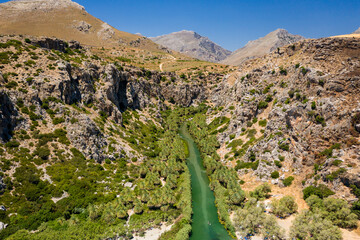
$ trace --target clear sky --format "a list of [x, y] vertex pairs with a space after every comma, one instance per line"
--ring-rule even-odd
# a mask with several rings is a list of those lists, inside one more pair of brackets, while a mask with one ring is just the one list
[[360, 27], [360, 0], [100, 0], [74, 0], [85, 7], [88, 12], [120, 30], [133, 33], [140, 33], [148, 37], [161, 35], [182, 30], [193, 30], [204, 36], [208, 37], [218, 44], [230, 50], [235, 50], [241, 47], [251, 40], [257, 39], [278, 28], [283, 28], [294, 34], [298, 34], [310, 38], [316, 38], [351, 33]]

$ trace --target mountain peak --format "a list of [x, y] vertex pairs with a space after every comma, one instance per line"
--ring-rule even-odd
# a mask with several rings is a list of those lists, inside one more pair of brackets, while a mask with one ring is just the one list
[[170, 49], [183, 53], [192, 57], [207, 61], [216, 62], [220, 61], [226, 58], [231, 52], [221, 47], [210, 40], [209, 38], [202, 36], [194, 31], [186, 30], [182, 30], [178, 32], [174, 32], [169, 34], [156, 37], [150, 37], [151, 40]]
[[36, 10], [47, 11], [57, 9], [67, 8], [70, 7], [85, 10], [85, 8], [79, 4], [70, 0], [14, 0], [7, 2], [0, 5], [0, 10], [2, 9], [6, 10], [23, 12], [24, 11], [32, 11]]
[[222, 63], [232, 65], [239, 65], [246, 60], [262, 56], [275, 50], [280, 47], [290, 44], [292, 44], [298, 41], [305, 39], [305, 38], [299, 35], [294, 35], [288, 32], [287, 30], [279, 28], [263, 37], [249, 42], [242, 48], [235, 51], [229, 57], [225, 59]]
[[353, 34], [360, 34], [360, 27], [355, 31], [354, 30]]

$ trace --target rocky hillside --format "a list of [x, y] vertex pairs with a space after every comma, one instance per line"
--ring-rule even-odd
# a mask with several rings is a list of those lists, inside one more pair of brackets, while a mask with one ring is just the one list
[[131, 45], [135, 45], [150, 49], [158, 49], [158, 46], [145, 38], [132, 34], [120, 31], [112, 27], [106, 23], [94, 17], [85, 11], [84, 7], [70, 0], [16, 0], [0, 4], [0, 34], [20, 34], [36, 36], [54, 36], [68, 41], [75, 40], [87, 45], [104, 47], [107, 46], [118, 46], [122, 44]]
[[360, 187], [359, 177], [360, 141], [360, 77], [360, 40], [355, 38], [327, 38], [316, 40], [306, 40], [283, 47], [273, 53], [257, 59], [251, 60], [240, 66], [240, 70], [224, 79], [210, 96], [215, 106], [210, 113], [214, 116], [208, 121], [216, 119], [223, 124], [216, 129], [221, 146], [218, 152], [222, 157], [223, 163], [237, 170], [240, 178], [249, 180], [249, 186], [259, 181], [269, 180], [283, 188], [284, 184], [283, 180], [291, 176], [295, 179], [296, 186], [293, 190], [295, 197], [302, 198], [301, 190], [305, 187], [322, 183], [335, 192], [337, 197], [352, 201], [359, 197], [355, 190]]
[[260, 57], [276, 50], [280, 47], [294, 43], [304, 39], [304, 37], [298, 35], [294, 35], [283, 29], [278, 29], [259, 39], [247, 43], [244, 47], [239, 49], [235, 51], [229, 56], [220, 63], [232, 65], [239, 65], [245, 61], [249, 59], [254, 59], [252, 58]]
[[204, 37], [195, 32], [183, 30], [183, 31], [171, 33], [166, 35], [155, 37], [150, 38], [152, 41], [168, 48], [179, 52], [198, 59], [213, 62], [218, 62], [224, 59], [232, 53], [216, 44], [206, 37]]

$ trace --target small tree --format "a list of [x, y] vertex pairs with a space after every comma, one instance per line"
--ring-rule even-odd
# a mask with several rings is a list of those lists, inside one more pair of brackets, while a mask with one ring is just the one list
[[271, 188], [269, 184], [267, 183], [265, 183], [261, 185], [257, 187], [256, 187], [254, 191], [250, 192], [250, 196], [258, 200], [263, 200], [269, 197], [269, 193], [271, 192]]
[[298, 208], [298, 206], [295, 200], [292, 196], [285, 196], [279, 200], [273, 200], [271, 204], [272, 206], [272, 212], [276, 215], [280, 217], [286, 217], [296, 212]]

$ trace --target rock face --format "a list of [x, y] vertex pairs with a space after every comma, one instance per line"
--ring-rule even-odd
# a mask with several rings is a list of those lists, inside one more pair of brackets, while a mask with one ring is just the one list
[[249, 59], [257, 58], [274, 51], [283, 46], [295, 43], [306, 38], [298, 35], [294, 35], [283, 29], [277, 29], [264, 37], [250, 42], [243, 47], [235, 51], [229, 56], [224, 60], [220, 62], [224, 64], [235, 65], [239, 65], [243, 62]]
[[14, 105], [6, 92], [0, 90], [0, 142], [5, 142], [9, 140], [11, 138], [12, 132], [15, 129], [17, 121], [16, 122], [16, 117], [18, 114], [16, 109]]
[[[345, 194], [349, 195], [349, 190], [341, 184], [348, 186], [353, 185], [360, 186], [359, 178], [360, 170], [357, 163], [360, 159], [360, 135], [358, 130], [360, 122], [360, 101], [358, 96], [360, 92], [360, 62], [358, 56], [360, 52], [360, 40], [355, 38], [327, 38], [315, 40], [306, 40], [281, 48], [277, 51], [254, 60], [250, 60], [240, 65], [238, 72], [226, 77], [210, 95], [216, 107], [223, 106], [224, 110], [218, 114], [215, 110], [216, 117], [225, 116], [231, 116], [227, 129], [217, 135], [222, 147], [225, 164], [230, 159], [247, 162], [258, 160], [258, 166], [252, 174], [259, 179], [271, 179], [271, 172], [279, 171], [280, 175], [288, 172], [294, 175], [301, 175], [305, 180], [305, 187], [317, 181], [312, 177], [306, 177], [306, 173], [313, 170], [314, 163], [320, 166], [317, 173], [322, 183], [326, 184], [340, 195]], [[228, 144], [239, 139], [244, 144], [233, 150]], [[331, 174], [341, 168], [345, 169], [346, 173], [339, 174], [333, 179]], [[249, 169], [242, 169], [239, 164], [239, 173], [244, 174]], [[263, 127], [257, 122], [265, 120]], [[231, 82], [232, 77], [237, 80]], [[291, 57], [292, 63], [288, 62]]]
[[354, 34], [360, 34], [360, 28], [357, 29], [357, 30], [352, 33]]
[[202, 36], [195, 32], [183, 30], [183, 31], [171, 33], [171, 34], [155, 37], [151, 37], [150, 39], [155, 42], [168, 48], [185, 54], [189, 56], [203, 60], [212, 62], [216, 62], [220, 61], [224, 59], [232, 53], [225, 49], [224, 49], [207, 38]]

